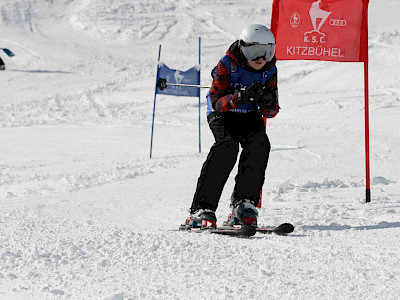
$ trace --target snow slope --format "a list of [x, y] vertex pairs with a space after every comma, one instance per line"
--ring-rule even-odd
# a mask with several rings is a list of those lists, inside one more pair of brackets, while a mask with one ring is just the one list
[[[269, 120], [267, 130], [272, 146], [259, 222], [267, 226], [291, 221], [297, 228], [290, 237], [258, 236], [247, 239], [184, 233], [174, 231], [187, 217], [199, 173], [213, 139], [205, 120], [205, 100], [203, 96], [202, 153], [198, 153], [197, 99], [165, 96], [157, 96], [153, 160], [148, 158], [158, 46], [162, 44], [161, 60], [172, 68], [185, 70], [197, 64], [198, 37], [202, 36], [202, 84], [210, 84], [210, 72], [243, 27], [251, 23], [269, 24], [272, 1], [162, 0], [137, 1], [107, 0], [0, 0], [0, 47], [11, 48], [17, 57], [9, 58], [1, 53], [8, 69], [0, 72], [0, 299], [210, 299], [396, 299], [400, 293], [400, 178], [399, 174], [400, 140], [398, 131], [400, 107], [400, 22], [398, 18], [400, 3], [396, 0], [371, 1], [369, 10], [370, 98], [372, 203], [364, 204], [364, 112], [362, 64], [307, 61], [278, 61], [281, 111], [275, 119]], [[229, 212], [229, 198], [233, 185], [234, 171], [222, 196], [217, 216], [221, 223]]]

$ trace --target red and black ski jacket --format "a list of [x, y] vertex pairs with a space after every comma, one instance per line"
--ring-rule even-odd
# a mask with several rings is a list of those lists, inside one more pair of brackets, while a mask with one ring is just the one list
[[[237, 68], [241, 68], [246, 72], [241, 72], [245, 74], [249, 72], [253, 74], [264, 74], [268, 72], [273, 72], [264, 83], [264, 86], [268, 87], [276, 101], [276, 105], [275, 108], [271, 109], [260, 108], [263, 115], [268, 118], [274, 118], [279, 111], [277, 80], [276, 58], [275, 57], [260, 70], [256, 70], [252, 68], [247, 64], [247, 60], [241, 52], [239, 46], [239, 42], [235, 41], [230, 47], [226, 53], [225, 57], [221, 59], [217, 65], [208, 97], [209, 104], [213, 110], [221, 112], [234, 111], [240, 111], [240, 92], [237, 90], [232, 90], [232, 76], [233, 72], [237, 72]], [[225, 64], [227, 59], [226, 55], [236, 66], [226, 66]], [[242, 84], [241, 78], [235, 80]], [[236, 85], [238, 82], [234, 82]]]

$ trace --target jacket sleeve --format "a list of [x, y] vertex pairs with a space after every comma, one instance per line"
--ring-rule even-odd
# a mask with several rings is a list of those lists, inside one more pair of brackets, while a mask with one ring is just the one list
[[232, 94], [230, 90], [231, 76], [229, 69], [225, 66], [223, 62], [220, 60], [217, 66], [216, 73], [213, 80], [209, 95], [211, 102], [212, 106], [215, 111], [224, 112], [228, 111], [237, 107], [241, 99], [239, 91]]
[[280, 108], [279, 105], [278, 97], [277, 76], [277, 68], [276, 71], [272, 77], [265, 83], [265, 85], [272, 94], [273, 99], [275, 103], [274, 108], [266, 108], [260, 107], [260, 109], [264, 117], [268, 118], [272, 118], [276, 116], [278, 113]]

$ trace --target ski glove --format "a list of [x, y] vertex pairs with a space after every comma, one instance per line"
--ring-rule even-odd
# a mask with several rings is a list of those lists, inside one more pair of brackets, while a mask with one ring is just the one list
[[269, 88], [265, 87], [263, 91], [263, 95], [262, 97], [258, 99], [257, 104], [262, 108], [270, 110], [271, 109], [275, 109], [277, 105], [277, 93], [276, 89], [272, 88]]
[[259, 82], [255, 82], [257, 83], [254, 83], [243, 91], [239, 92], [241, 93], [241, 96], [240, 105], [252, 102], [256, 102], [258, 103], [262, 98], [264, 94], [263, 85]]

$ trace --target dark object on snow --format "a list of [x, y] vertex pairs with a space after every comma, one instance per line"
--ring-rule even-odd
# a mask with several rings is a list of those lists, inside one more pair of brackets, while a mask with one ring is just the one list
[[0, 56], [0, 70], [5, 70], [5, 66], [4, 62], [1, 58]]
[[6, 48], [0, 48], [1, 49], [5, 52], [4, 53], [10, 57], [16, 56], [15, 55], [10, 49]]

